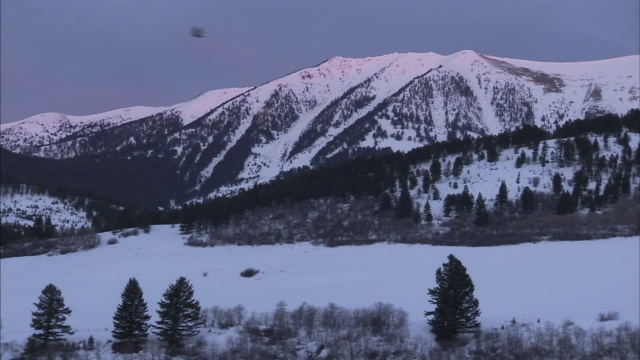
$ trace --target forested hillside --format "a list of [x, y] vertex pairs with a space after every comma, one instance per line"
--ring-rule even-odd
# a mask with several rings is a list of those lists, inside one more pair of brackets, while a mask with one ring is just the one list
[[[425, 146], [406, 153], [387, 151], [363, 154], [352, 160], [342, 159], [314, 169], [304, 168], [289, 171], [270, 183], [260, 184], [236, 194], [184, 205], [180, 208], [157, 210], [141, 207], [126, 198], [96, 198], [96, 194], [55, 186], [55, 178], [48, 184], [36, 183], [40, 192], [56, 197], [58, 202], [75, 204], [95, 231], [111, 230], [162, 223], [181, 224], [182, 233], [193, 235], [190, 243], [196, 245], [231, 243], [249, 244], [312, 241], [330, 245], [386, 241], [397, 242], [442, 243], [479, 246], [559, 238], [580, 239], [639, 234], [638, 178], [640, 111], [634, 110], [623, 116], [609, 115], [569, 122], [551, 133], [529, 125], [494, 136], [458, 139]], [[52, 224], [58, 231], [53, 234], [34, 236], [32, 228], [52, 214], [42, 213], [40, 221], [34, 216], [18, 223], [3, 215], [3, 243], [29, 239], [61, 236], [66, 225], [52, 217]], [[13, 188], [20, 189], [21, 178], [9, 177], [3, 174], [3, 184], [14, 184]], [[33, 159], [38, 162], [57, 160]]]

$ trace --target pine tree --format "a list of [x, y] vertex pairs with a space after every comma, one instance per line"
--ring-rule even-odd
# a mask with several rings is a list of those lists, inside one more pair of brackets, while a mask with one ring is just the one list
[[508, 190], [505, 181], [502, 181], [497, 195], [496, 198], [495, 206], [497, 210], [503, 211], [505, 210], [508, 204]]
[[455, 158], [453, 166], [452, 171], [453, 176], [457, 178], [462, 174], [464, 164], [462, 158], [459, 156]]
[[386, 191], [381, 194], [379, 204], [380, 202], [380, 210], [384, 212], [391, 210], [392, 206], [392, 199], [391, 194], [390, 194]]
[[430, 171], [432, 183], [434, 183], [440, 180], [442, 175], [442, 166], [440, 162], [436, 157], [435, 160], [434, 158], [430, 167]]
[[526, 155], [523, 150], [521, 153], [516, 159], [515, 167], [517, 168], [521, 168], [526, 162]]
[[425, 194], [429, 192], [431, 185], [431, 176], [429, 170], [425, 170], [423, 176], [423, 180], [422, 185], [423, 187], [423, 191]]
[[42, 236], [45, 239], [51, 238], [55, 236], [56, 232], [55, 226], [53, 225], [52, 220], [50, 216], [46, 216], [43, 227]]
[[437, 187], [433, 186], [433, 200], [437, 200], [436, 201], [441, 199], [440, 193]]
[[158, 304], [160, 308], [157, 312], [160, 319], [155, 323], [153, 333], [157, 335], [172, 347], [180, 347], [185, 338], [197, 335], [199, 332], [198, 328], [204, 324], [204, 320], [201, 315], [201, 308], [199, 302], [193, 298], [194, 291], [189, 281], [185, 277], [180, 277], [175, 284], [171, 284], [163, 295], [163, 299]]
[[539, 149], [539, 144], [540, 143], [536, 142], [532, 145], [531, 150], [532, 148], [532, 162], [535, 163], [536, 163], [538, 159]]
[[428, 302], [436, 306], [433, 311], [425, 311], [425, 316], [429, 317], [427, 321], [436, 337], [436, 341], [455, 341], [460, 333], [470, 333], [481, 326], [477, 319], [480, 315], [479, 302], [474, 296], [474, 285], [463, 264], [452, 254], [447, 257], [449, 261], [436, 270], [436, 287], [428, 289], [428, 293], [431, 298]]
[[535, 204], [535, 199], [533, 191], [528, 187], [525, 187], [522, 192], [521, 197], [521, 202], [522, 210], [526, 213], [533, 213], [535, 210], [536, 205]]
[[137, 345], [146, 342], [148, 337], [149, 321], [151, 318], [148, 312], [147, 305], [143, 298], [143, 293], [138, 282], [135, 278], [130, 278], [121, 295], [121, 301], [113, 317], [113, 326], [112, 335], [115, 340], [128, 343], [132, 346], [132, 350]]
[[553, 191], [556, 196], [559, 196], [563, 190], [562, 182], [562, 178], [560, 174], [557, 172], [553, 175], [552, 182], [552, 187]]
[[30, 230], [32, 236], [39, 239], [43, 239], [44, 231], [44, 221], [42, 217], [43, 216], [36, 216], [34, 219], [33, 224]]
[[433, 221], [433, 217], [430, 205], [428, 201], [424, 204], [423, 215], [424, 221], [428, 223], [432, 223]]
[[[459, 198], [459, 206], [458, 206], [461, 211], [466, 214], [471, 214], [474, 208], [474, 199], [473, 197], [470, 193], [467, 185], [465, 185], [461, 194]], [[458, 211], [458, 215], [460, 215], [460, 211]]]
[[36, 341], [39, 346], [45, 347], [52, 342], [61, 342], [63, 339], [62, 335], [66, 334], [70, 335], [74, 333], [69, 325], [65, 323], [68, 315], [71, 315], [71, 310], [65, 306], [64, 299], [60, 289], [53, 284], [49, 284], [43, 289], [41, 294], [38, 299], [38, 303], [34, 303], [37, 310], [32, 312], [32, 316], [31, 327], [36, 331], [31, 338]]
[[574, 199], [568, 191], [563, 191], [560, 195], [558, 200], [556, 213], [559, 215], [574, 213], [576, 210], [575, 206]]
[[494, 141], [489, 142], [491, 143], [486, 144], [487, 162], [496, 162], [499, 160], [500, 152], [497, 145]]
[[399, 199], [395, 209], [395, 215], [397, 219], [401, 219], [411, 217], [413, 213], [413, 202], [409, 193], [409, 190], [406, 182], [401, 182], [401, 191]]
[[479, 193], [475, 202], [475, 217], [474, 224], [477, 226], [485, 226], [489, 224], [489, 214], [487, 210], [485, 201], [481, 193]]

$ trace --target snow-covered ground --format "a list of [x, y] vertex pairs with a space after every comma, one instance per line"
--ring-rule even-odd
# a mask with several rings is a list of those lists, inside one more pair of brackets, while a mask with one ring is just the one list
[[[452, 252], [463, 262], [474, 282], [482, 313], [480, 320], [485, 328], [498, 327], [514, 318], [519, 321], [551, 321], [557, 324], [569, 318], [583, 327], [598, 327], [597, 314], [616, 310], [621, 318], [611, 324], [627, 321], [637, 325], [640, 317], [640, 238], [622, 238], [576, 242], [553, 242], [500, 247], [468, 248], [420, 245], [383, 244], [329, 248], [304, 244], [248, 247], [230, 246], [195, 248], [185, 246], [177, 227], [153, 226], [150, 233], [120, 239], [118, 244], [106, 245], [107, 238], [116, 237], [110, 233], [102, 234], [102, 246], [94, 250], [58, 256], [40, 256], [2, 259], [0, 263], [1, 277], [0, 288], [1, 298], [2, 342], [17, 341], [21, 343], [33, 332], [29, 326], [34, 303], [45, 286], [51, 282], [61, 289], [66, 303], [73, 311], [67, 322], [77, 331], [70, 339], [85, 340], [92, 334], [97, 340], [109, 340], [113, 315], [120, 300], [120, 295], [129, 277], [136, 277], [141, 284], [153, 321], [157, 320], [157, 304], [166, 288], [180, 276], [185, 276], [193, 283], [196, 297], [205, 309], [217, 305], [224, 308], [242, 304], [248, 311], [264, 312], [272, 310], [278, 301], [283, 300], [293, 309], [303, 302], [324, 307], [330, 302], [349, 308], [367, 307], [379, 301], [391, 303], [409, 312], [412, 331], [429, 334], [422, 312], [429, 308], [427, 289], [435, 285], [435, 272]], [[257, 268], [261, 272], [253, 278], [243, 278], [238, 274], [247, 267]]]
[[84, 210], [76, 209], [73, 203], [74, 199], [65, 199], [53, 196], [37, 191], [33, 188], [26, 186], [22, 186], [21, 191], [14, 191], [8, 186], [0, 186], [0, 210], [1, 222], [4, 224], [11, 224], [16, 223], [22, 225], [29, 226], [33, 225], [34, 218], [40, 215], [43, 219], [49, 216], [57, 230], [69, 229], [72, 228], [79, 229], [84, 227], [89, 228], [91, 225]]

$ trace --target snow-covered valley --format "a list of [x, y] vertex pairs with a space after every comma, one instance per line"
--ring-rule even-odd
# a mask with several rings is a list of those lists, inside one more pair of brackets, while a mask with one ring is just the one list
[[[249, 313], [271, 311], [277, 302], [284, 301], [293, 309], [304, 302], [323, 307], [332, 302], [347, 308], [366, 307], [378, 302], [390, 303], [407, 311], [412, 332], [428, 336], [429, 331], [422, 312], [429, 308], [427, 290], [435, 285], [434, 274], [451, 252], [463, 262], [474, 282], [482, 313], [480, 319], [485, 330], [498, 327], [514, 319], [520, 322], [552, 322], [557, 324], [569, 319], [586, 328], [601, 326], [597, 319], [600, 313], [619, 312], [619, 319], [605, 324], [618, 324], [628, 321], [637, 327], [640, 316], [640, 241], [637, 237], [571, 242], [547, 242], [510, 246], [475, 248], [419, 245], [381, 244], [332, 248], [314, 246], [308, 243], [268, 246], [224, 246], [208, 248], [186, 247], [177, 226], [152, 226], [150, 233], [121, 238], [111, 233], [101, 233], [102, 245], [94, 250], [64, 255], [11, 258], [1, 260], [1, 296], [2, 342], [24, 342], [32, 332], [29, 326], [34, 303], [45, 286], [51, 282], [61, 289], [66, 303], [73, 311], [67, 322], [77, 331], [69, 339], [86, 340], [90, 335], [101, 341], [110, 340], [113, 314], [120, 300], [120, 293], [130, 276], [138, 279], [144, 292], [153, 321], [157, 320], [157, 304], [168, 285], [182, 275], [189, 279], [203, 308], [243, 305]], [[241, 278], [240, 272], [249, 267], [259, 269], [260, 273], [252, 278]], [[118, 244], [106, 245], [110, 238], [118, 238]]]

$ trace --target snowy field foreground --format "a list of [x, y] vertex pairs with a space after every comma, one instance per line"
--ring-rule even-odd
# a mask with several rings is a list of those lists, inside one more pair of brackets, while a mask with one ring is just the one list
[[[154, 226], [149, 234], [119, 239], [119, 244], [106, 245], [106, 240], [114, 236], [110, 233], [102, 234], [102, 246], [91, 251], [57, 256], [42, 256], [1, 259], [1, 302], [2, 342], [23, 341], [33, 332], [29, 326], [34, 303], [45, 286], [51, 282], [61, 289], [66, 303], [73, 311], [67, 322], [77, 331], [70, 339], [85, 340], [92, 334], [98, 341], [111, 339], [112, 318], [127, 280], [135, 276], [140, 283], [155, 323], [157, 304], [168, 285], [183, 275], [193, 283], [196, 297], [204, 309], [217, 305], [224, 308], [242, 304], [249, 313], [272, 311], [278, 301], [284, 300], [291, 310], [304, 302], [321, 307], [333, 302], [346, 308], [367, 307], [377, 302], [391, 303], [409, 312], [412, 331], [429, 333], [422, 313], [429, 308], [427, 289], [435, 285], [435, 272], [451, 252], [463, 262], [475, 284], [482, 314], [481, 319], [484, 328], [498, 327], [514, 318], [518, 321], [551, 321], [559, 324], [567, 318], [586, 328], [600, 326], [597, 314], [616, 310], [620, 315], [619, 320], [605, 323], [615, 325], [628, 320], [637, 326], [640, 318], [640, 238], [619, 238], [593, 241], [544, 243], [482, 248], [466, 248], [384, 244], [333, 248], [317, 247], [307, 244], [250, 247], [226, 246], [211, 248], [194, 248], [185, 246], [176, 226]], [[247, 267], [259, 268], [260, 273], [253, 278], [243, 278], [238, 274]]]

